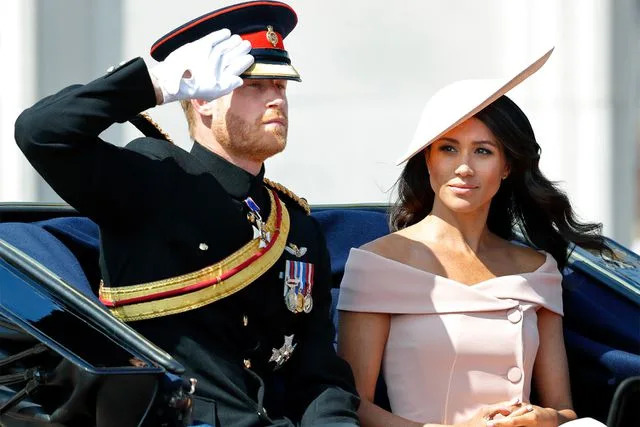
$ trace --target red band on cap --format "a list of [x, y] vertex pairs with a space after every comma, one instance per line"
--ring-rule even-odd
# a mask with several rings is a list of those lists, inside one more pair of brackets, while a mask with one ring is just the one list
[[[185, 26], [167, 35], [152, 46], [150, 52], [152, 55], [157, 48], [174, 37], [200, 24], [217, 16], [231, 12], [240, 9], [263, 5], [274, 6], [274, 3], [270, 2], [263, 2], [257, 1], [255, 2], [250, 2], [243, 4], [235, 5], [216, 11], [204, 16], [188, 25]], [[283, 4], [279, 4], [276, 6], [287, 8], [293, 13], [294, 17], [296, 16], [295, 12], [289, 5]], [[282, 37], [278, 34], [279, 41], [282, 43]], [[279, 48], [283, 49], [285, 48], [281, 47]], [[297, 23], [297, 16], [296, 21]]]
[[[239, 35], [241, 38], [250, 42], [252, 47], [260, 49], [262, 48], [273, 49], [279, 49], [284, 50], [283, 39], [280, 33], [276, 32], [273, 30], [269, 30], [267, 31], [260, 31], [252, 33], [244, 34]], [[276, 41], [275, 46], [271, 40]]]

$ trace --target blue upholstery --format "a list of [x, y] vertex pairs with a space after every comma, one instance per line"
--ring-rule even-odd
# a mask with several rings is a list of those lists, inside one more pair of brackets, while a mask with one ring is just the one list
[[568, 355], [574, 404], [577, 413], [583, 416], [591, 416], [604, 422], [607, 418], [610, 402], [617, 387], [626, 378], [640, 375], [640, 308], [632, 302], [580, 272], [567, 268], [564, 273], [563, 290], [565, 341]]
[[[30, 256], [65, 281], [90, 298], [97, 299], [77, 257], [71, 249], [55, 236], [58, 228], [70, 233], [74, 226], [81, 224], [86, 226], [87, 221], [92, 224], [89, 220], [82, 218], [65, 218], [56, 220], [46, 221], [39, 223], [0, 223], [0, 238]], [[86, 227], [79, 227], [80, 232], [86, 231]], [[97, 228], [93, 236], [97, 236]], [[97, 245], [94, 250], [97, 254]]]
[[312, 215], [320, 224], [324, 232], [329, 250], [333, 277], [334, 281], [333, 287], [339, 286], [350, 249], [354, 247], [358, 247], [366, 243], [389, 233], [388, 218], [384, 212], [378, 209], [342, 209], [320, 208], [313, 211]]
[[[640, 333], [638, 321], [640, 317], [640, 307], [581, 272], [567, 268], [564, 274], [565, 337], [571, 375], [573, 399], [577, 412], [582, 416], [591, 416], [605, 422], [612, 396], [618, 384], [626, 378], [640, 375]], [[97, 226], [85, 217], [55, 219], [33, 223], [0, 223], [0, 238], [24, 251], [86, 295], [94, 298], [98, 280], [97, 268], [99, 235]], [[316, 210], [313, 215], [324, 230], [331, 258], [334, 288], [339, 286], [349, 250], [388, 233], [387, 217], [383, 211], [375, 208], [349, 209], [325, 208]], [[339, 290], [333, 288], [334, 303], [332, 317], [337, 327], [335, 307]]]

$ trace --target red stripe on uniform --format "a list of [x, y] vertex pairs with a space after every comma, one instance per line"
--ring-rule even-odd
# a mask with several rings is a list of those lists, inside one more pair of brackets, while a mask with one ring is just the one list
[[282, 216], [282, 210], [278, 196], [274, 192], [273, 195], [276, 203], [276, 221], [274, 234], [268, 244], [242, 263], [236, 267], [227, 271], [218, 277], [180, 288], [156, 293], [142, 296], [125, 299], [117, 301], [111, 301], [100, 298], [100, 300], [105, 306], [114, 307], [143, 302], [190, 293], [221, 282], [233, 276], [256, 261], [272, 247], [279, 235]]

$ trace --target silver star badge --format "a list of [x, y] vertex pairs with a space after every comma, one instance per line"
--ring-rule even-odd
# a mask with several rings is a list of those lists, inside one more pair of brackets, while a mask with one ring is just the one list
[[273, 348], [271, 357], [268, 362], [275, 362], [276, 365], [275, 368], [276, 369], [280, 368], [291, 356], [297, 344], [293, 344], [294, 334], [284, 337], [284, 342], [283, 346], [279, 349]]

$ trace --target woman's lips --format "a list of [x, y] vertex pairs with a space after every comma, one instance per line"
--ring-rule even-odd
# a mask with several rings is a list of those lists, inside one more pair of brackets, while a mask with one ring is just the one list
[[449, 185], [449, 187], [454, 194], [459, 195], [466, 195], [470, 194], [474, 190], [478, 188], [477, 186], [467, 185]]

